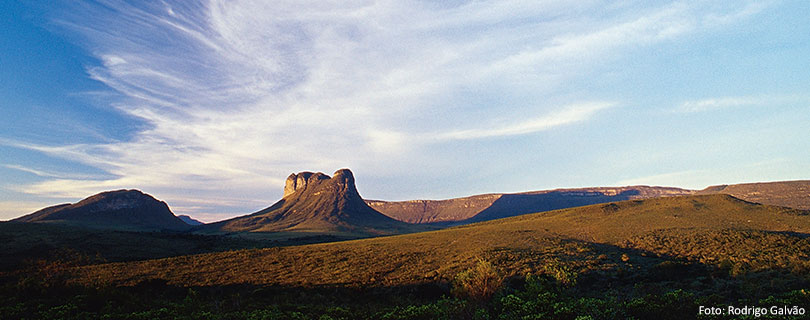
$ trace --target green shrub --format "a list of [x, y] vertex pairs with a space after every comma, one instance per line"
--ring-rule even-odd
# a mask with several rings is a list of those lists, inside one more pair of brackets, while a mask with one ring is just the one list
[[544, 266], [545, 271], [552, 277], [557, 280], [561, 284], [567, 286], [572, 286], [576, 285], [578, 274], [572, 267], [563, 264], [557, 259], [552, 260]]
[[484, 302], [490, 299], [502, 285], [503, 278], [491, 263], [480, 258], [475, 266], [458, 274], [455, 279], [452, 293], [458, 297], [465, 298], [479, 302]]

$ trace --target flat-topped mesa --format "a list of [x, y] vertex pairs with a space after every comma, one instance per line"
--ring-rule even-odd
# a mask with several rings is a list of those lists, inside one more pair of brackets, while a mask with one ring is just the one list
[[331, 178], [326, 174], [319, 172], [315, 173], [307, 171], [290, 174], [286, 180], [285, 184], [283, 197], [286, 197], [298, 191], [306, 189], [308, 186], [317, 184], [320, 180], [328, 180], [339, 185], [342, 190], [350, 192], [356, 190], [353, 174], [350, 170], [345, 168], [336, 171]]
[[417, 230], [402, 222], [397, 221], [378, 212], [366, 204], [356, 189], [354, 176], [349, 169], [339, 169], [330, 177], [323, 173], [303, 172], [292, 174], [286, 179], [283, 198], [269, 207], [252, 214], [207, 225], [203, 227], [212, 230], [228, 232], [244, 231], [249, 232], [270, 232], [345, 233], [359, 235], [372, 235], [395, 234]]

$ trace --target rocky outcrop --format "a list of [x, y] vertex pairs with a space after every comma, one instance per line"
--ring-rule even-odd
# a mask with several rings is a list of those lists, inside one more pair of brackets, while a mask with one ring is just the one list
[[353, 174], [349, 169], [339, 169], [331, 177], [323, 173], [303, 172], [292, 174], [286, 179], [283, 198], [268, 208], [252, 214], [204, 226], [204, 230], [232, 232], [238, 231], [265, 232], [295, 231], [317, 233], [330, 233], [339, 232], [371, 235], [394, 234], [413, 231], [419, 229], [381, 214], [367, 205], [357, 191]]
[[186, 230], [189, 226], [173, 214], [166, 203], [138, 190], [118, 190], [100, 193], [84, 199], [74, 204], [65, 204], [49, 207], [13, 220], [19, 222], [47, 222], [64, 223], [88, 227], [128, 230]]
[[317, 183], [317, 181], [323, 180], [330, 179], [330, 177], [320, 172], [316, 173], [304, 171], [297, 174], [293, 173], [288, 176], [285, 183], [284, 193], [283, 197], [286, 197], [291, 194], [297, 191], [306, 189], [307, 185]]

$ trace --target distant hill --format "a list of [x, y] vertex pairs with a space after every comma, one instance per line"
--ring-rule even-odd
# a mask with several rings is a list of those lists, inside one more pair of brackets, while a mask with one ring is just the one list
[[283, 198], [271, 206], [252, 214], [202, 226], [200, 231], [240, 232], [300, 232], [320, 234], [378, 235], [395, 234], [417, 230], [423, 230], [385, 216], [367, 205], [357, 191], [353, 174], [349, 169], [342, 169], [335, 172], [332, 178], [322, 173], [303, 172], [291, 175], [287, 178]]
[[444, 200], [417, 200], [394, 202], [371, 200], [366, 201], [371, 207], [397, 220], [412, 223], [429, 223], [478, 222], [525, 214], [616, 201], [672, 196], [692, 195], [696, 191], [669, 187], [628, 186], [626, 187], [600, 187], [594, 188], [560, 189], [509, 194], [488, 194]]
[[712, 194], [716, 193], [727, 194], [748, 201], [765, 204], [782, 206], [800, 209], [810, 209], [810, 180], [799, 180], [795, 181], [789, 181], [758, 183], [750, 183], [730, 185], [724, 185], [712, 186], [698, 192], [698, 194]]
[[63, 204], [45, 208], [30, 214], [11, 220], [17, 222], [60, 223], [93, 228], [140, 231], [149, 230], [187, 230], [190, 226], [172, 213], [167, 204], [137, 190], [118, 190], [100, 193], [89, 197], [73, 204]]
[[204, 223], [191, 217], [187, 215], [178, 215], [177, 217], [187, 224], [193, 226], [201, 225], [204, 224]]
[[304, 287], [315, 285], [368, 286], [402, 286], [438, 281], [451, 282], [458, 273], [482, 258], [492, 262], [505, 275], [521, 275], [553, 272], [563, 265], [584, 275], [593, 275], [592, 281], [614, 281], [619, 274], [632, 285], [638, 282], [633, 278], [643, 274], [647, 279], [660, 277], [699, 286], [704, 284], [669, 273], [687, 262], [701, 263], [714, 268], [740, 268], [749, 272], [774, 270], [778, 271], [805, 270], [810, 266], [805, 257], [810, 253], [806, 235], [810, 233], [810, 212], [747, 202], [727, 195], [702, 195], [624, 201], [551, 211], [466, 225], [437, 231], [324, 244], [217, 253], [128, 263], [90, 266], [77, 270], [74, 282], [91, 282], [100, 279], [119, 285], [130, 285], [151, 279], [162, 279], [171, 284], [188, 286], [247, 284]]

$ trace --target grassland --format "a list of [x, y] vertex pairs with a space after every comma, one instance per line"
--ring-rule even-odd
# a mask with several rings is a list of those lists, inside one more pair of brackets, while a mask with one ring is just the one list
[[[757, 241], [741, 235], [722, 241], [716, 240], [709, 247], [700, 244], [717, 231], [735, 235], [742, 232], [763, 237], [772, 233], [771, 241], [804, 241], [785, 232], [810, 234], [810, 218], [805, 211], [749, 203], [724, 195], [710, 195], [629, 201], [533, 214], [430, 232], [314, 245], [225, 252], [125, 263], [91, 266], [78, 270], [77, 282], [98, 281], [104, 283], [131, 285], [149, 279], [164, 279], [170, 284], [198, 285], [267, 284], [305, 286], [328, 285], [358, 286], [377, 285], [405, 285], [441, 279], [450, 280], [461, 270], [468, 268], [479, 258], [504, 262], [498, 266], [507, 276], [540, 272], [545, 261], [560, 260], [582, 271], [616, 268], [627, 263], [619, 260], [625, 249], [642, 249], [650, 256], [671, 255], [687, 259], [701, 259], [705, 262], [719, 262], [730, 254], [748, 255], [752, 249], [741, 245]], [[754, 255], [749, 258], [758, 261], [766, 258]], [[691, 246], [701, 247], [704, 251], [695, 251]], [[794, 246], [776, 246], [778, 250]]]
[[[415, 234], [308, 245], [217, 252], [149, 260], [87, 265], [65, 269], [60, 281], [75, 308], [70, 315], [95, 315], [89, 303], [75, 296], [95, 296], [109, 291], [121, 296], [120, 305], [98, 307], [99, 312], [114, 313], [124, 318], [137, 318], [137, 314], [171, 318], [195, 315], [212, 318], [392, 318], [492, 318], [513, 319], [532, 318], [573, 319], [580, 315], [596, 319], [628, 318], [683, 319], [697, 317], [697, 306], [733, 303], [791, 303], [810, 308], [810, 271], [808, 238], [810, 217], [806, 211], [754, 204], [724, 195], [705, 195], [628, 201], [552, 211]], [[16, 297], [8, 301], [19, 306], [20, 312], [43, 314], [66, 304], [53, 302], [34, 289], [30, 299], [44, 301], [42, 309]], [[492, 294], [471, 293], [464, 279], [495, 281], [499, 288]], [[142, 302], [135, 307], [125, 301], [141, 299], [157, 291], [166, 301]]]

